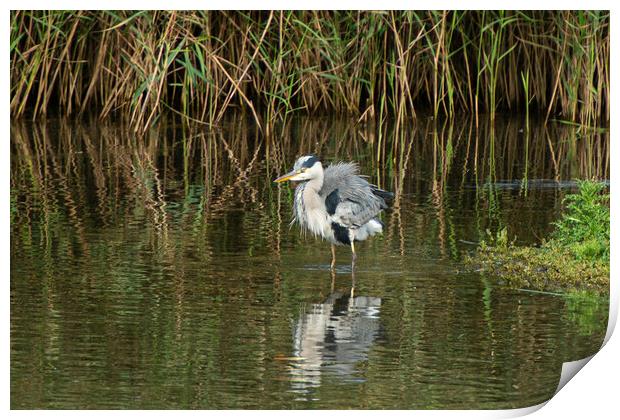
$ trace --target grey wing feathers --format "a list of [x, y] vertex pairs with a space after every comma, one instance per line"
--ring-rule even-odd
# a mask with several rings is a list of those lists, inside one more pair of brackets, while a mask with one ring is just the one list
[[325, 169], [323, 186], [319, 194], [325, 201], [328, 212], [333, 220], [345, 226], [360, 227], [372, 219], [382, 210], [388, 207], [385, 201], [386, 198], [390, 198], [391, 194], [376, 187], [360, 176], [357, 164], [353, 163], [336, 163]]

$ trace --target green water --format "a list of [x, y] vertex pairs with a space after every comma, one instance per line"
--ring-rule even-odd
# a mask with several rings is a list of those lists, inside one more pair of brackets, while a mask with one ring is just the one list
[[[569, 127], [537, 127], [525, 134], [517, 121], [500, 121], [493, 132], [486, 126], [439, 126], [427, 121], [395, 132], [339, 121], [297, 119], [270, 139], [242, 120], [233, 120], [217, 131], [188, 130], [169, 123], [140, 140], [122, 127], [97, 123], [69, 124], [51, 121], [45, 125], [15, 124], [11, 127], [11, 408], [419, 408], [510, 408], [534, 405], [551, 397], [558, 383], [562, 362], [592, 355], [600, 346], [606, 330], [608, 301], [604, 298], [581, 298], [505, 288], [501, 280], [467, 270], [461, 261], [490, 230], [505, 226], [518, 243], [535, 243], [551, 231], [550, 223], [560, 215], [562, 197], [575, 189], [571, 179], [588, 176], [608, 177], [608, 135], [585, 137]], [[351, 275], [349, 249], [339, 247], [336, 273], [329, 271], [330, 245], [290, 229], [292, 189], [269, 181], [290, 167], [298, 154], [316, 152], [326, 160], [357, 160], [373, 182], [398, 193], [393, 209], [384, 214], [385, 234], [359, 245], [356, 273]]]

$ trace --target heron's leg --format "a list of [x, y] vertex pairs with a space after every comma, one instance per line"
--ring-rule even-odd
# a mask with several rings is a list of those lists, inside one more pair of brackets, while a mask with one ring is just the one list
[[335, 267], [336, 261], [336, 247], [333, 243], [331, 246], [332, 253], [331, 270], [333, 271]]
[[355, 250], [354, 242], [355, 241], [351, 240], [352, 259], [352, 268], [356, 267], [355, 266], [356, 260], [357, 258]]
[[356, 256], [354, 242], [354, 236], [355, 238], [354, 232], [351, 228], [349, 231], [349, 238], [351, 246], [352, 254], [352, 262], [351, 266], [353, 271], [355, 267], [356, 258], [358, 258]]

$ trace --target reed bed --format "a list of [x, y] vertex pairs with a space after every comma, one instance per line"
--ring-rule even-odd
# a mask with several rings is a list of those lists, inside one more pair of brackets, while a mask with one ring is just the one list
[[276, 122], [285, 122], [293, 113], [345, 115], [364, 121], [406, 120], [422, 112], [449, 118], [465, 113], [477, 117], [485, 112], [492, 121], [497, 113], [524, 113], [562, 120], [590, 127], [607, 127], [609, 119], [609, 11], [235, 11], [12, 11], [10, 40], [11, 116], [37, 118], [49, 115], [114, 117], [128, 123], [136, 133], [143, 134], [165, 114], [181, 115], [185, 121], [217, 126], [233, 109], [247, 112], [264, 134], [272, 133]]

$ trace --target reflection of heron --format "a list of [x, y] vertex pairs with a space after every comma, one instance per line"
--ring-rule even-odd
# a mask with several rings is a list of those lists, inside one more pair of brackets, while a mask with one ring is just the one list
[[376, 217], [382, 210], [388, 207], [385, 200], [394, 197], [392, 193], [380, 189], [359, 175], [358, 166], [354, 163], [341, 163], [333, 164], [324, 169], [317, 156], [301, 156], [295, 163], [292, 171], [276, 179], [275, 182], [292, 181], [305, 181], [296, 187], [294, 202], [294, 220], [298, 222], [302, 228], [322, 237], [332, 243], [332, 270], [335, 265], [335, 245], [350, 245], [352, 252], [352, 267], [355, 263], [356, 257], [354, 241], [362, 241], [375, 234], [382, 232], [383, 225]]
[[310, 309], [302, 314], [294, 329], [294, 362], [290, 368], [294, 388], [299, 390], [321, 385], [321, 373], [332, 373], [344, 379], [354, 380], [355, 364], [367, 359], [369, 349], [378, 335], [380, 327], [379, 314], [381, 298], [360, 296], [354, 297], [337, 292], [331, 294], [324, 303], [312, 305]]

